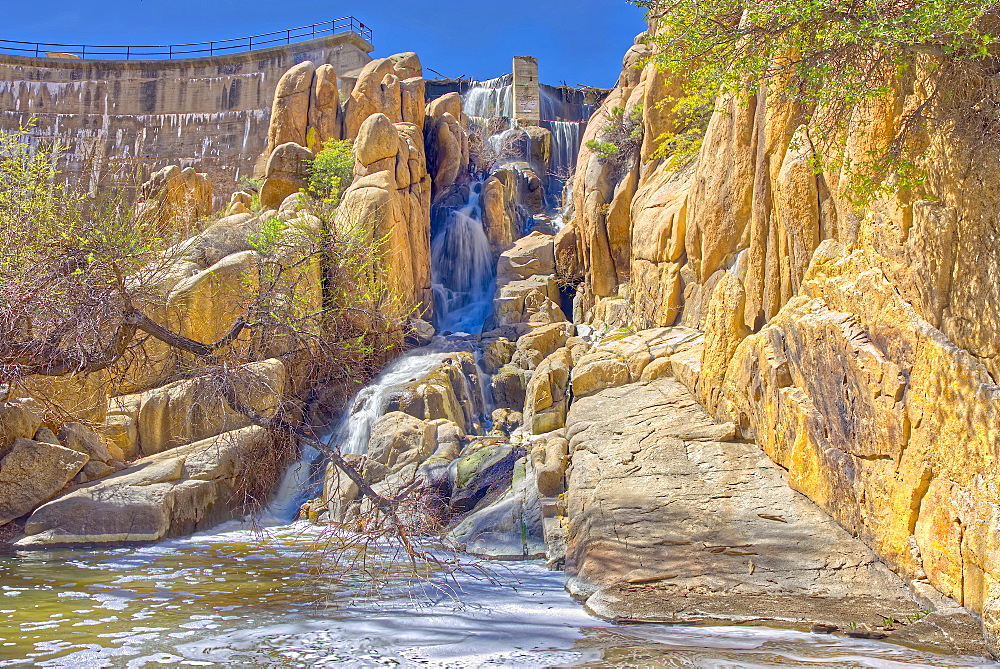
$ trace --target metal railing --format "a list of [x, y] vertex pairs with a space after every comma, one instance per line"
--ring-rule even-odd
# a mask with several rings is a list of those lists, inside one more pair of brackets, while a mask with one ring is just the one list
[[160, 60], [219, 55], [248, 51], [317, 38], [330, 34], [352, 32], [372, 44], [372, 29], [351, 15], [321, 23], [246, 37], [207, 42], [167, 45], [85, 45], [24, 42], [0, 39], [0, 52], [23, 56], [44, 57], [51, 53], [69, 54], [84, 59], [109, 60]]

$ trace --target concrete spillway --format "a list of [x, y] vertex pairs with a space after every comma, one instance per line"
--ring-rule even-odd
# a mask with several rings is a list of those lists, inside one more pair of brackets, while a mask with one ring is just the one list
[[210, 175], [218, 200], [227, 199], [239, 178], [253, 175], [254, 165], [265, 149], [273, 95], [278, 80], [290, 66], [306, 60], [332, 64], [345, 84], [353, 85], [352, 77], [369, 61], [373, 46], [354, 33], [343, 33], [267, 49], [204, 58], [146, 61], [107, 61], [40, 58], [0, 54], [0, 131], [12, 132], [34, 123], [29, 132], [34, 141], [57, 140], [67, 146], [62, 167], [69, 174], [93, 183], [101, 171], [123, 166], [127, 173], [138, 163], [153, 169], [171, 164], [193, 167]]

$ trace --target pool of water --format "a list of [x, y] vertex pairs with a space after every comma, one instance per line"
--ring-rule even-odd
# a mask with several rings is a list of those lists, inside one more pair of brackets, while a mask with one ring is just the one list
[[85, 667], [218, 666], [273, 667], [310, 666], [430, 666], [449, 667], [512, 666], [817, 667], [985, 666], [983, 660], [935, 655], [885, 643], [756, 627], [690, 627], [659, 625], [614, 625], [591, 617], [563, 591], [562, 576], [532, 562], [496, 565], [493, 580], [458, 574], [452, 589], [386, 590], [377, 595], [348, 579], [337, 581], [317, 576], [321, 546], [316, 528], [300, 523], [259, 532], [229, 524], [214, 532], [143, 547], [10, 553], [0, 556], [0, 666]]

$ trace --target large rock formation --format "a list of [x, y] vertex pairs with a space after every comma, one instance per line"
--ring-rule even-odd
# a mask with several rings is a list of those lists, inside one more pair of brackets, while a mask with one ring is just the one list
[[[578, 232], [578, 251], [580, 263], [587, 276], [587, 290], [589, 295], [598, 299], [614, 295], [618, 285], [627, 281], [629, 276], [629, 257], [630, 228], [629, 207], [637, 186], [638, 156], [620, 156], [624, 164], [603, 159], [586, 145], [592, 140], [599, 140], [604, 129], [611, 121], [611, 111], [617, 107], [624, 107], [626, 116], [644, 101], [646, 81], [641, 80], [635, 67], [649, 52], [648, 47], [638, 42], [625, 57], [624, 66], [618, 85], [605, 100], [588, 125], [584, 134], [574, 179], [574, 201], [575, 211], [572, 224]], [[620, 178], [623, 170], [628, 174], [625, 178]]]
[[829, 511], [841, 524], [867, 541], [896, 570], [914, 580], [929, 581], [945, 594], [982, 613], [987, 626], [995, 625], [1000, 613], [1000, 566], [992, 559], [1000, 506], [992, 474], [998, 441], [995, 427], [1000, 413], [1000, 390], [985, 366], [920, 317], [888, 279], [870, 250], [849, 250], [838, 242], [825, 241], [814, 258], [801, 289], [759, 333], [741, 342], [724, 380], [726, 409], [778, 464], [788, 468], [790, 483]]
[[124, 472], [81, 487], [41, 507], [32, 514], [25, 526], [26, 537], [18, 542], [18, 546], [33, 547], [56, 544], [147, 542], [190, 533], [236, 517], [242, 513], [240, 505], [248, 480], [255, 478], [250, 472], [258, 466], [262, 451], [273, 448], [271, 435], [260, 427], [247, 427], [140, 460]]
[[279, 145], [270, 153], [264, 169], [264, 182], [260, 191], [260, 205], [267, 209], [277, 209], [287, 197], [307, 187], [306, 176], [308, 165], [315, 157], [313, 152], [295, 142], [287, 142]]
[[431, 180], [428, 173], [422, 132], [417, 125], [405, 122], [393, 124], [386, 114], [378, 112], [366, 118], [357, 131], [358, 135], [355, 145], [356, 163], [356, 181], [344, 192], [337, 216], [337, 225], [349, 230], [360, 229], [372, 240], [384, 240], [383, 266], [379, 268], [391, 288], [397, 292], [405, 308], [416, 307], [423, 313], [428, 311], [432, 302], [430, 265], [430, 224]]
[[416, 126], [422, 131], [424, 127], [425, 105], [425, 84], [422, 74], [422, 67], [418, 56], [414, 53], [404, 53], [371, 61], [361, 70], [354, 88], [345, 104], [344, 117], [344, 136], [347, 140], [356, 138], [363, 123], [372, 115], [378, 113], [385, 114], [392, 123], [408, 123]]
[[[647, 384], [632, 384], [604, 390], [573, 403], [568, 422], [572, 462], [566, 504], [569, 519], [566, 564], [569, 590], [587, 599], [587, 607], [599, 615], [621, 621], [654, 621], [690, 623], [708, 620], [737, 622], [764, 621], [861, 629], [882, 626], [886, 618], [905, 620], [927, 608], [870, 550], [784, 482], [784, 473], [753, 444], [733, 441], [734, 425], [716, 423], [678, 382], [667, 377]], [[919, 622], [921, 641], [951, 650], [981, 653], [971, 615], [960, 620], [933, 613]]]
[[328, 139], [341, 139], [343, 136], [337, 74], [334, 66], [328, 63], [317, 65], [310, 61], [305, 61], [294, 66], [284, 73], [277, 84], [271, 111], [266, 156], [270, 156], [277, 147], [290, 142], [317, 152]]
[[[380, 269], [398, 294], [404, 311], [416, 307], [422, 313], [429, 313], [431, 303], [429, 234], [432, 183], [424, 137], [425, 114], [425, 85], [419, 58], [411, 52], [369, 62], [360, 72], [341, 112], [336, 72], [327, 64], [300, 63], [286, 72], [279, 83], [272, 112], [267, 151], [260, 171], [265, 180], [260, 195], [262, 207], [277, 208], [288, 196], [306, 187], [306, 167], [327, 139], [353, 140], [356, 160], [355, 181], [343, 194], [336, 225], [364, 231], [372, 241], [384, 241], [384, 266]], [[441, 169], [435, 164], [435, 177]]]
[[431, 421], [444, 419], [458, 426], [463, 434], [473, 434], [482, 427], [478, 422], [485, 412], [482, 388], [474, 354], [469, 350], [445, 354], [437, 362], [402, 385], [394, 393], [386, 409], [400, 411], [420, 419]]
[[30, 512], [59, 493], [88, 461], [88, 457], [84, 454], [56, 444], [46, 443], [18, 437], [13, 443], [9, 453], [0, 460], [0, 526]]
[[[116, 403], [124, 408], [118, 415], [127, 416], [136, 431], [136, 450], [144, 456], [151, 455], [250, 425], [250, 418], [231, 409], [219, 394], [213, 379], [207, 378], [179, 381], [147, 391], [133, 398], [128, 396], [116, 398]], [[280, 360], [274, 359], [248, 365], [236, 373], [236, 390], [247, 405], [263, 416], [270, 417], [274, 415], [288, 384], [287, 371]]]
[[498, 259], [493, 319], [498, 327], [522, 323], [539, 324], [558, 322], [567, 320], [560, 306], [560, 290], [555, 274], [555, 262], [552, 236], [536, 232], [518, 240], [516, 244], [502, 253]]
[[337, 74], [332, 65], [323, 63], [317, 67], [311, 60], [296, 64], [283, 74], [276, 87], [270, 118], [267, 147], [258, 164], [257, 172], [264, 180], [260, 193], [261, 205], [266, 208], [277, 209], [285, 198], [306, 186], [305, 178], [307, 165], [327, 140], [334, 140], [343, 138], [342, 119], [337, 82]]
[[[619, 85], [589, 125], [585, 139], [599, 139], [612, 107], [643, 110], [644, 143], [631, 164], [617, 165], [582, 149], [575, 181], [575, 210], [569, 230], [561, 234], [559, 260], [561, 275], [585, 277], [576, 301], [583, 320], [602, 329], [682, 325], [704, 332], [704, 344], [669, 366], [711, 414], [732, 421], [789, 472], [789, 481], [862, 539], [898, 573], [916, 583], [928, 583], [982, 615], [988, 636], [1000, 631], [1000, 584], [990, 536], [1000, 512], [993, 472], [998, 440], [995, 424], [1000, 326], [997, 271], [1000, 249], [996, 183], [990, 176], [963, 181], [960, 171], [993, 156], [975, 137], [929, 129], [920, 141], [928, 148], [918, 161], [928, 178], [903, 189], [886, 180], [859, 210], [853, 178], [901, 130], [906, 113], [924, 103], [935, 86], [933, 68], [921, 63], [913, 81], [898, 82], [883, 96], [857, 106], [831, 150], [838, 159], [816, 161], [807, 111], [763, 85], [753, 101], [722, 97], [707, 126], [699, 155], [681, 167], [651, 157], [659, 135], [675, 128], [676, 120], [660, 102], [678, 85], [651, 66], [635, 69], [647, 47], [640, 45], [629, 51]], [[597, 385], [618, 382], [611, 360]]]
[[426, 105], [425, 135], [427, 146], [428, 170], [433, 179], [433, 193], [435, 200], [453, 186], [461, 175], [467, 173], [470, 162], [470, 144], [467, 130], [468, 120], [464, 113], [461, 98], [458, 93], [449, 93], [430, 102]]
[[[267, 140], [257, 174], [265, 178], [257, 200], [248, 192], [235, 192], [224, 216], [168, 251], [163, 260], [136, 275], [137, 305], [149, 317], [181, 336], [209, 345], [224, 339], [242, 319], [249, 319], [260, 289], [274, 290], [272, 308], [286, 308], [294, 318], [311, 316], [322, 309], [323, 269], [319, 256], [301, 257], [309, 239], [324, 232], [322, 222], [310, 213], [299, 191], [306, 186], [306, 168], [326, 140], [343, 138], [345, 117], [355, 144], [357, 184], [345, 194], [336, 224], [364, 231], [373, 243], [385, 243], [382, 271], [387, 285], [398, 292], [400, 311], [431, 309], [429, 223], [431, 188], [424, 148], [425, 101], [419, 61], [413, 53], [384, 60], [361, 74], [345, 115], [341, 110], [337, 73], [331, 65], [305, 61], [292, 66], [277, 83]], [[99, 373], [52, 379], [34, 376], [8, 391], [11, 397], [36, 399], [55, 413], [68, 414], [97, 425], [100, 443], [76, 440], [84, 452], [38, 469], [44, 479], [20, 492], [8, 487], [0, 502], [9, 502], [11, 518], [28, 513], [74, 480], [77, 485], [115, 473], [126, 459], [166, 452], [248, 426], [250, 419], [227, 406], [210, 377], [191, 378], [189, 355], [154, 338], [143, 338], [122, 362], [122, 374]], [[205, 175], [173, 166], [158, 171], [142, 189], [145, 200], [138, 211], [182, 230], [192, 229], [211, 212], [212, 188]], [[240, 392], [259, 415], [273, 416], [281, 399], [297, 393], [298, 371], [275, 359], [235, 370]], [[252, 352], [256, 359], [286, 356], [294, 343], [289, 337], [261, 340], [251, 326], [230, 342], [225, 349], [238, 359]], [[24, 440], [38, 439], [39, 461], [66, 450], [62, 433], [49, 444], [32, 430], [17, 430], [20, 441], [7, 468], [10, 472], [28, 450]], [[450, 417], [464, 415], [463, 426], [479, 413], [465, 396], [449, 401]], [[384, 95], [370, 96], [371, 75], [391, 68]], [[192, 506], [185, 514], [213, 516], [206, 496], [203, 507]], [[174, 492], [164, 492], [159, 501], [170, 508]], [[276, 286], [264, 286], [280, 267]], [[141, 535], [157, 539], [162, 533], [151, 530]], [[52, 428], [58, 430], [62, 420], [53, 418]], [[165, 480], [163, 490], [179, 486]], [[320, 327], [312, 317], [306, 328]]]
[[268, 145], [267, 152], [269, 156], [277, 146], [290, 142], [305, 146], [309, 115], [312, 83], [316, 70], [315, 64], [309, 60], [297, 64], [284, 73], [278, 82], [275, 92], [271, 112], [271, 119], [268, 131]]
[[163, 223], [174, 227], [189, 226], [212, 213], [213, 207], [213, 186], [206, 173], [199, 173], [192, 167], [182, 168], [176, 165], [170, 165], [155, 172], [140, 188], [140, 202], [138, 206], [138, 215], [151, 217]]
[[[259, 286], [262, 258], [258, 250], [262, 231], [277, 219], [286, 227], [275, 240], [287, 242], [290, 250], [296, 248], [297, 242], [321, 232], [320, 220], [305, 210], [269, 210], [225, 216], [171, 250], [169, 261], [153, 268], [145, 279], [148, 283], [143, 310], [152, 319], [187, 337], [203, 343], [213, 343], [225, 336], [240, 318], [245, 318]], [[158, 340], [147, 340], [142, 346], [142, 355], [136, 358], [111, 392], [116, 395], [134, 394], [164, 384], [183, 362], [183, 355]], [[287, 287], [285, 297], [304, 312], [319, 309], [322, 292], [321, 268], [317, 258], [288, 257], [280, 252], [275, 259], [282, 265]], [[101, 415], [97, 422], [103, 422], [108, 380], [103, 378], [99, 390], [102, 398]], [[233, 344], [239, 350], [246, 350], [251, 334], [245, 331]]]

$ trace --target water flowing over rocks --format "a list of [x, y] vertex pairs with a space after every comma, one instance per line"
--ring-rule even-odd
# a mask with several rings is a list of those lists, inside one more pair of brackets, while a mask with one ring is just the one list
[[[416, 492], [422, 504], [406, 519], [473, 555], [504, 559], [541, 558], [566, 571], [568, 589], [595, 614], [618, 621], [757, 623], [846, 631], [975, 655], [998, 649], [1000, 565], [995, 558], [1000, 511], [995, 474], [999, 391], [996, 190], [985, 178], [964, 192], [962, 143], [931, 133], [931, 179], [923, 191], [880, 195], [867, 212], [852, 208], [843, 175], [813, 168], [815, 148], [793, 102], [761, 92], [752, 102], [722, 96], [697, 156], [680, 166], [656, 158], [657, 140], [678, 122], [661, 100], [681, 85], [645, 62], [651, 49], [639, 38], [625, 56], [620, 80], [586, 124], [594, 99], [577, 104], [540, 89], [541, 126], [517, 120], [513, 77], [469, 83], [430, 100], [420, 60], [411, 52], [374, 60], [343, 77], [330, 62], [298, 61], [277, 80], [264, 148], [256, 165], [261, 191], [237, 190], [215, 220], [199, 224], [213, 209], [213, 180], [191, 167], [165, 166], [143, 184], [139, 214], [201, 230], [176, 246], [153, 280], [146, 307], [157, 321], [198, 342], [219, 342], [247, 314], [247, 291], [263, 281], [261, 238], [278, 223], [283, 236], [353, 231], [384, 248], [371, 270], [397, 291], [410, 349], [357, 394], [325, 436], [376, 493], [392, 499]], [[261, 452], [277, 453], [282, 467], [300, 450], [291, 471], [305, 479], [282, 503], [311, 521], [352, 528], [372, 509], [357, 482], [307, 448], [281, 441], [251, 421], [272, 418], [300, 381], [281, 342], [239, 371], [248, 411], [235, 411], [209, 377], [185, 376], [187, 358], [157, 340], [147, 340], [121, 380], [103, 373], [31, 381], [4, 394], [0, 407], [0, 523], [24, 523], [20, 547], [153, 541], [183, 535], [241, 515], [248, 488], [267, 497], [278, 485], [277, 471], [256, 471]], [[331, 138], [353, 141], [354, 177], [330, 223], [309, 212], [305, 167]], [[854, 111], [881, 121], [855, 124], [841, 143], [848, 162], [857, 161], [926, 93], [920, 84]], [[314, 314], [324, 309], [324, 266], [279, 253], [273, 260], [290, 274], [286, 300]], [[611, 161], [586, 144], [606, 137], [616, 109], [641, 124], [636, 150]], [[74, 420], [56, 420], [47, 403], [74, 407]], [[242, 331], [228, 345], [242, 353], [257, 344]], [[914, 622], [894, 632], [887, 618]]]

